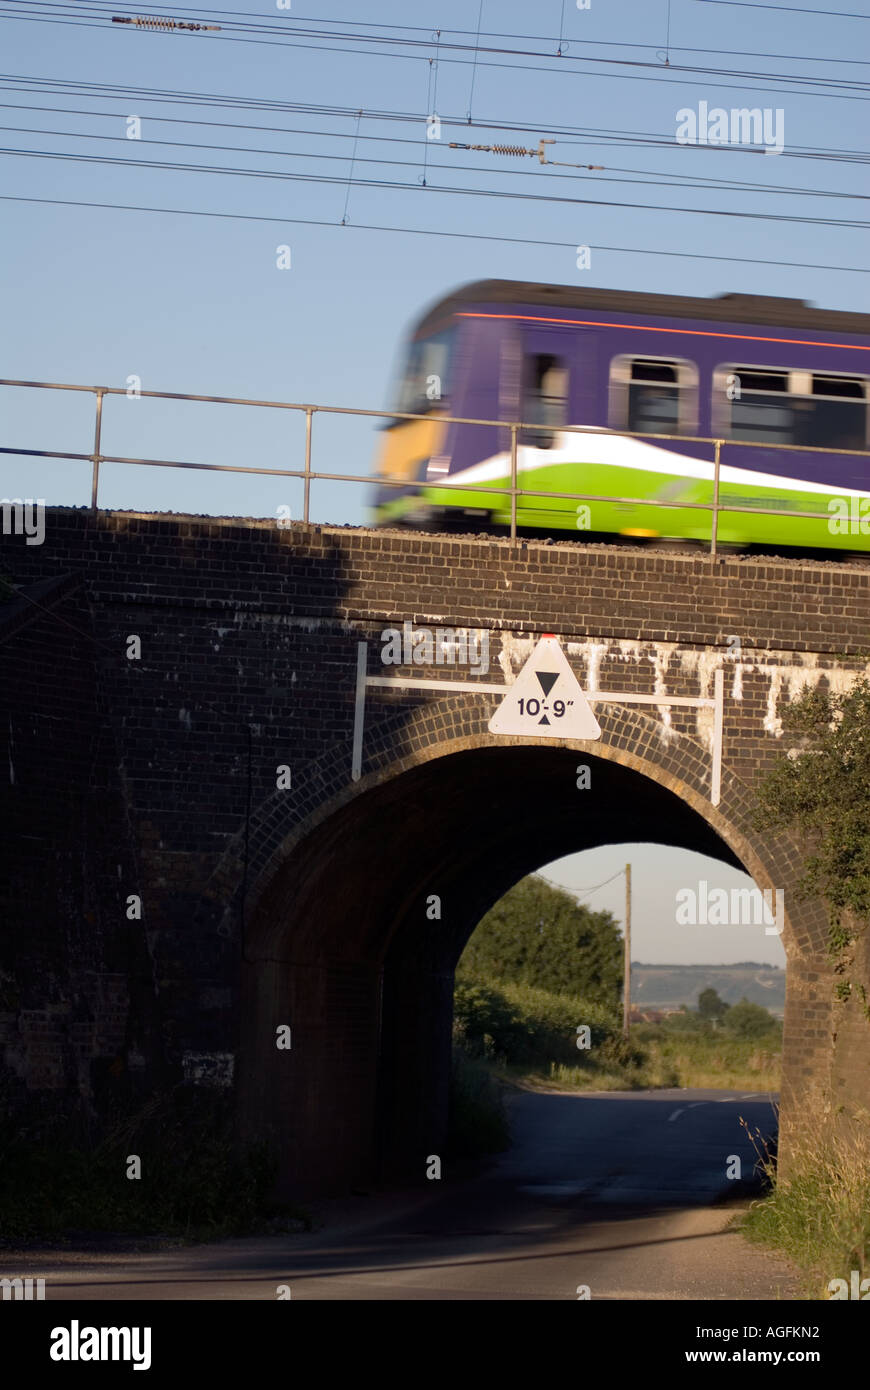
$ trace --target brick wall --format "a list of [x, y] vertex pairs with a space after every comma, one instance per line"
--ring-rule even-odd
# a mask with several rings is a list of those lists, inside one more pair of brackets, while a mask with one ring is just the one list
[[[790, 894], [801, 863], [796, 845], [761, 839], [749, 825], [752, 782], [785, 746], [776, 733], [783, 702], [808, 682], [846, 684], [867, 661], [870, 571], [849, 565], [693, 558], [632, 549], [463, 539], [189, 517], [158, 518], [60, 509], [48, 513], [44, 545], [4, 536], [0, 569], [43, 603], [24, 617], [21, 599], [5, 606], [5, 660], [16, 684], [4, 683], [4, 731], [19, 780], [9, 787], [8, 887], [0, 1025], [14, 1087], [29, 1094], [94, 1093], [116, 1067], [236, 1088], [251, 1128], [282, 1099], [320, 1140], [287, 1131], [282, 1140], [296, 1170], [325, 1165], [337, 1179], [371, 1139], [372, 1112], [399, 1083], [378, 1076], [378, 1038], [397, 1011], [389, 980], [407, 979], [420, 934], [419, 898], [435, 879], [450, 884], [457, 905], [449, 930], [433, 937], [417, 1016], [440, 1018], [453, 959], [478, 916], [518, 874], [601, 837], [661, 838], [741, 862], [763, 886], [785, 887], [788, 907], [787, 1102], [793, 1111], [808, 1076], [859, 1099], [867, 1083], [832, 1043], [824, 913]], [[369, 690], [362, 781], [349, 780], [358, 640], [369, 641], [369, 672], [379, 672], [380, 633], [408, 619], [419, 625], [484, 627], [491, 633], [491, 682], [518, 670], [532, 636], [557, 632], [583, 684], [595, 676], [599, 688], [708, 696], [717, 666], [727, 672], [723, 803], [710, 807], [705, 714], [678, 708], [601, 707], [602, 744], [587, 747], [603, 779], [596, 823], [580, 829], [563, 789], [578, 754], [524, 750], [485, 731], [493, 703], [475, 696]], [[517, 836], [515, 774], [526, 789], [539, 777], [544, 823]], [[293, 1053], [274, 1053], [275, 1021], [294, 1023]], [[425, 1110], [400, 1122], [422, 1137], [436, 1122]], [[418, 1075], [441, 1074], [417, 1038]], [[126, 921], [127, 894], [142, 896], [143, 921]], [[346, 1099], [330, 1121], [323, 1115], [328, 1088]], [[291, 788], [275, 786], [279, 765], [291, 768]], [[128, 660], [129, 638], [141, 640], [141, 660]]]

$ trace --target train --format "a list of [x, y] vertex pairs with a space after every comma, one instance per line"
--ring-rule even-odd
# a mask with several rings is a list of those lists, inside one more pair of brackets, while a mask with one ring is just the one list
[[486, 279], [461, 287], [428, 309], [407, 337], [394, 410], [416, 418], [391, 420], [382, 427], [374, 470], [372, 521], [379, 526], [501, 534], [511, 523], [511, 497], [475, 489], [510, 487], [513, 430], [516, 425], [517, 533], [567, 538], [710, 544], [714, 493], [714, 444], [720, 439], [717, 541], [725, 549], [870, 551], [870, 314], [818, 308], [802, 300], [730, 292], [706, 298]]

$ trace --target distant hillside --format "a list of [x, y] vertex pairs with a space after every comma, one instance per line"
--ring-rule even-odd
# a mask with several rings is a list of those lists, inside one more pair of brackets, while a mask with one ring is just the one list
[[689, 965], [631, 963], [631, 1002], [640, 1008], [656, 1008], [685, 1005], [696, 1009], [699, 992], [711, 986], [726, 1003], [734, 1004], [744, 997], [767, 1008], [773, 1014], [783, 1016], [785, 1000], [785, 971], [776, 967], [752, 962], [725, 965], [687, 964]]

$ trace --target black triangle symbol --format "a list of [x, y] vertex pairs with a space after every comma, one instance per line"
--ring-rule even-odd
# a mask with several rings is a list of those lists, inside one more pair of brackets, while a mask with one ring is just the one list
[[558, 679], [558, 673], [542, 672], [538, 671], [536, 674], [543, 691], [545, 697], [547, 697]]
[[544, 724], [551, 724], [548, 718], [545, 714], [539, 721], [539, 725]]

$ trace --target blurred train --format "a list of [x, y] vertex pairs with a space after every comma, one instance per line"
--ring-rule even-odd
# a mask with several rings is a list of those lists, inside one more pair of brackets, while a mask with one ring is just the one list
[[[722, 438], [718, 541], [736, 547], [792, 547], [870, 552], [870, 438], [868, 431], [870, 368], [870, 314], [818, 309], [801, 300], [729, 293], [701, 298], [489, 280], [462, 287], [429, 309], [409, 337], [395, 410], [425, 417], [385, 424], [374, 477], [403, 482], [403, 487], [376, 486], [373, 504], [377, 524], [470, 532], [499, 531], [510, 523], [510, 497], [475, 491], [475, 486], [510, 486], [510, 422], [542, 427], [517, 431], [518, 486], [523, 489], [635, 499], [625, 503], [524, 495], [517, 499], [517, 529], [528, 534], [650, 538], [710, 541], [711, 513], [658, 503], [712, 503], [713, 447], [680, 436]], [[507, 422], [502, 425], [446, 424], [446, 417]], [[770, 508], [776, 515], [728, 511], [728, 506]], [[567, 433], [567, 425], [595, 426], [596, 433]], [[792, 512], [822, 512], [827, 519], [805, 519]], [[626, 439], [614, 430], [653, 437]]]

